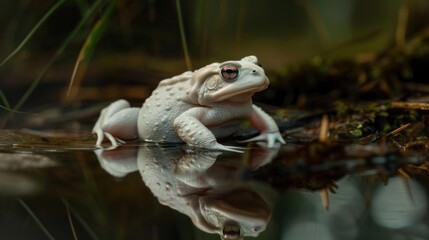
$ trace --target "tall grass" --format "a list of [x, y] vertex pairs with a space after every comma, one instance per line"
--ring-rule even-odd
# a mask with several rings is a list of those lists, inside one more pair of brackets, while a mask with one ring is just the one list
[[94, 50], [102, 35], [105, 31], [107, 27], [108, 23], [111, 18], [113, 11], [117, 4], [117, 0], [112, 0], [105, 11], [100, 19], [96, 23], [93, 27], [91, 31], [88, 35], [80, 51], [74, 67], [67, 92], [67, 96], [70, 96], [74, 88], [78, 88], [80, 84], [82, 78], [77, 78], [77, 74], [79, 69], [82, 77], [85, 74], [89, 61], [93, 54]]
[[52, 14], [58, 10], [60, 6], [66, 2], [66, 0], [60, 0], [50, 8], [42, 17], [30, 31], [20, 44], [0, 63], [0, 70], [4, 66], [24, 47], [34, 34], [46, 21]]
[[180, 0], [176, 0], [176, 7], [178, 19], [179, 26], [181, 38], [182, 46], [185, 58], [186, 65], [188, 70], [192, 70], [192, 65], [190, 56], [188, 48], [187, 40], [184, 27], [182, 13]]
[[[91, 4], [75, 27], [68, 35], [64, 41], [60, 45], [54, 53], [50, 60], [40, 72], [24, 93], [19, 99], [17, 103], [12, 107], [11, 107], [6, 98], [4, 94], [0, 94], [0, 100], [2, 100], [4, 106], [3, 109], [11, 110], [10, 111], [7, 117], [3, 119], [2, 125], [6, 124], [6, 123], [14, 113], [19, 112], [19, 110], [26, 102], [35, 89], [44, 78], [53, 65], [64, 52], [77, 35], [81, 33], [85, 25], [88, 21], [97, 11], [103, 2], [103, 0], [97, 0]], [[22, 43], [3, 61], [3, 65], [13, 57], [16, 53], [20, 51], [25, 44], [49, 16], [58, 9], [61, 4], [57, 3], [48, 11], [30, 32], [26, 37]], [[61, 0], [60, 3], [61, 3], [65, 0]]]
[[96, 0], [84, 15], [73, 30], [68, 36], [62, 43], [48, 63], [45, 67], [39, 74], [24, 94], [19, 100], [17, 104], [12, 108], [15, 110], [19, 110], [40, 82], [46, 75], [53, 64], [62, 54], [78, 33], [80, 33], [85, 24], [88, 20], [96, 11], [103, 1], [101, 0]]
[[[30, 31], [27, 35], [17, 47], [0, 63], [0, 70], [20, 51], [21, 51], [31, 38], [53, 13], [57, 11], [60, 7], [62, 5], [67, 1], [65, 0], [60, 0], [52, 6], [42, 17]], [[0, 107], [1, 108], [10, 112], [19, 113], [16, 108], [11, 108], [10, 104], [6, 97], [4, 93], [0, 89], [0, 99], [2, 103]]]

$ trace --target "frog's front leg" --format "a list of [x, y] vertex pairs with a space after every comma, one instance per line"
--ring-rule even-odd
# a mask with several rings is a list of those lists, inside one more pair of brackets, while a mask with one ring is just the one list
[[118, 146], [118, 142], [123, 142], [123, 140], [130, 140], [138, 138], [137, 123], [138, 117], [140, 109], [135, 107], [131, 108], [129, 103], [125, 100], [120, 99], [114, 102], [102, 110], [99, 118], [93, 128], [92, 132], [97, 135], [97, 139], [96, 146], [101, 146], [102, 142], [106, 138], [110, 141], [113, 147]]
[[198, 108], [193, 108], [183, 113], [176, 118], [173, 123], [173, 127], [180, 138], [186, 143], [191, 146], [202, 148], [207, 148], [209, 149], [226, 151], [241, 152], [239, 147], [227, 146], [218, 143], [215, 136], [203, 123], [206, 120], [204, 116], [207, 116], [209, 109], [202, 107]]
[[250, 139], [244, 141], [242, 142], [259, 141], [265, 141], [268, 143], [268, 147], [273, 147], [275, 142], [277, 141], [283, 144], [286, 143], [279, 131], [279, 129], [273, 118], [256, 105], [252, 105], [252, 113], [250, 117], [250, 121], [253, 126], [260, 131], [260, 135]]

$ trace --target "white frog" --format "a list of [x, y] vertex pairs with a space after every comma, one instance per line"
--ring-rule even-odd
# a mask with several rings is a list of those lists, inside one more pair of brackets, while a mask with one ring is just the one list
[[213, 63], [192, 72], [188, 71], [174, 77], [161, 81], [150, 97], [146, 100], [141, 108], [131, 107], [127, 101], [121, 99], [114, 102], [102, 110], [100, 116], [93, 129], [98, 139], [95, 145], [100, 146], [106, 137], [114, 147], [123, 142], [137, 139], [152, 142], [184, 142], [193, 147], [227, 151], [238, 151], [238, 147], [221, 145], [217, 139], [229, 136], [235, 132], [243, 119], [250, 119], [251, 123], [261, 134], [245, 141], [267, 141], [270, 148], [276, 141], [285, 143], [274, 120], [260, 108], [252, 104], [252, 97], [255, 93], [266, 89], [270, 83], [256, 56], [248, 56], [238, 61], [228, 61], [221, 63]]

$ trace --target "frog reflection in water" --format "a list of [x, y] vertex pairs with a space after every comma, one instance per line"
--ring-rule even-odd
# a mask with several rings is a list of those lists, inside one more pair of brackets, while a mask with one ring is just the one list
[[226, 159], [215, 160], [222, 152], [202, 150], [193, 150], [182, 145], [183, 149], [179, 147], [155, 147], [141, 146], [137, 149], [129, 147], [121, 147], [107, 151], [100, 149], [96, 151], [101, 166], [109, 173], [114, 176], [121, 177], [131, 172], [139, 170], [144, 182], [161, 204], [168, 206], [190, 217], [195, 226], [206, 232], [219, 234], [224, 239], [241, 239], [246, 236], [258, 236], [266, 227], [271, 216], [271, 208], [267, 201], [254, 191], [250, 183], [242, 180], [239, 173], [244, 167], [254, 169], [271, 161], [277, 154], [280, 145], [276, 144], [276, 148], [263, 148], [253, 149], [250, 155], [254, 158], [249, 160], [247, 166], [240, 166], [243, 162], [233, 165]]
[[274, 120], [266, 113], [258, 107], [252, 104], [252, 98], [253, 94], [268, 87], [269, 81], [263, 69], [255, 56], [248, 56], [238, 61], [228, 61], [221, 63], [213, 63], [193, 72], [189, 71], [177, 76], [161, 81], [150, 97], [145, 101], [141, 109], [133, 107], [125, 100], [118, 100], [102, 110], [100, 116], [93, 129], [98, 138], [96, 145], [100, 146], [105, 137], [111, 142], [114, 147], [124, 140], [133, 140], [138, 139], [150, 142], [183, 142], [195, 147], [229, 151], [237, 151], [237, 147], [223, 145], [217, 142], [217, 138], [227, 137], [233, 133], [243, 119], [249, 118], [252, 125], [260, 131], [260, 135], [245, 141], [267, 141], [270, 148], [276, 141], [285, 143]]

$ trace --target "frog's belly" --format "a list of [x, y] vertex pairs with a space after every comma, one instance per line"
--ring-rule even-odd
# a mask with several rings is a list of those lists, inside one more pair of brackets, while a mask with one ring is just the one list
[[167, 114], [163, 115], [159, 113], [144, 113], [142, 112], [139, 117], [138, 126], [139, 138], [146, 141], [153, 142], [183, 142], [178, 136], [175, 131], [174, 126], [173, 128], [174, 117]]

